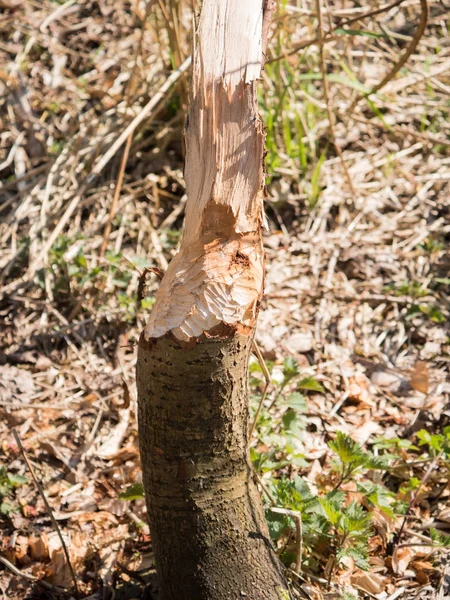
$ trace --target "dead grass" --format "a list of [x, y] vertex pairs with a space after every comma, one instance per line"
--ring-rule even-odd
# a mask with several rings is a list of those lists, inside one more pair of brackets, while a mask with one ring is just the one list
[[[189, 80], [182, 74], [128, 138], [128, 158], [123, 144], [104, 165], [108, 150], [188, 56], [192, 15], [182, 2], [152, 3], [103, 0], [65, 3], [3, 0], [0, 45], [0, 395], [2, 463], [10, 472], [26, 474], [11, 431], [17, 429], [69, 545], [83, 595], [101, 598], [99, 589], [116, 589], [116, 598], [134, 597], [142, 587], [141, 570], [151, 565], [151, 548], [142, 499], [132, 504], [119, 500], [119, 492], [140, 479], [135, 420], [135, 344], [151, 306], [158, 279], [150, 275], [143, 303], [137, 302], [138, 276], [145, 267], [165, 268], [175, 252], [182, 222], [184, 201], [182, 130]], [[304, 371], [322, 382], [328, 393], [310, 396], [310, 425], [303, 436], [303, 451], [315, 473], [326, 460], [329, 435], [340, 428], [365, 445], [378, 436], [410, 436], [422, 426], [439, 432], [448, 422], [449, 309], [450, 167], [448, 2], [429, 0], [426, 31], [399, 72], [367, 99], [367, 93], [384, 80], [414, 39], [421, 12], [419, 2], [410, 0], [364, 20], [355, 19], [375, 7], [350, 1], [322, 2], [325, 69], [321, 68], [318, 45], [304, 43], [317, 35], [316, 1], [280, 2], [270, 36], [267, 68], [261, 88], [261, 105], [268, 132], [268, 217], [266, 294], [259, 320], [257, 339], [265, 358], [280, 361], [289, 354], [295, 356]], [[16, 490], [14, 500], [19, 510], [1, 519], [3, 556], [24, 572], [62, 587], [71, 586], [70, 574], [44, 505], [30, 482]], [[376, 564], [384, 584], [375, 591], [360, 585], [361, 598], [443, 598], [447, 591], [444, 574], [421, 583], [412, 571], [404, 577]], [[55, 588], [49, 592], [5, 569], [0, 572], [0, 589], [6, 598], [69, 597]], [[427, 363], [428, 393], [393, 386], [392, 375], [408, 383], [417, 360]], [[312, 598], [341, 596], [312, 581], [302, 590]], [[431, 521], [449, 503], [447, 486], [438, 500], [426, 514]], [[322, 71], [328, 76], [328, 98], [323, 96]], [[298, 44], [303, 49], [282, 59]]]

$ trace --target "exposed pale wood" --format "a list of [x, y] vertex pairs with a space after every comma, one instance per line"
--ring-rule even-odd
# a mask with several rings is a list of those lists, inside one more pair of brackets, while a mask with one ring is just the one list
[[186, 152], [185, 176], [188, 196], [184, 234], [179, 253], [171, 263], [160, 287], [150, 321], [146, 329], [146, 338], [159, 337], [170, 331], [178, 338], [185, 340], [198, 337], [223, 322], [238, 328], [251, 328], [254, 322], [263, 284], [263, 255], [261, 239], [264, 174], [263, 161], [264, 137], [257, 110], [256, 83], [261, 73], [263, 9], [261, 0], [221, 0], [204, 3], [194, 50], [190, 107], [185, 130]]

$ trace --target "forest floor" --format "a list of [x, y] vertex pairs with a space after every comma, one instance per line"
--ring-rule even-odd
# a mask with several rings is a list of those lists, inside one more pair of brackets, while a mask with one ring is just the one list
[[[386, 4], [340, 0], [329, 2], [279, 2], [269, 43], [268, 61], [260, 88], [261, 114], [267, 129], [267, 275], [256, 338], [271, 375], [271, 385], [250, 450], [263, 487], [271, 533], [296, 597], [315, 599], [440, 600], [450, 596], [449, 539], [450, 527], [450, 301], [450, 44], [447, 0], [404, 0]], [[187, 2], [150, 3], [116, 0], [40, 1], [0, 0], [0, 530], [0, 599], [70, 598], [76, 595], [60, 535], [68, 547], [81, 598], [153, 598], [151, 543], [142, 496], [136, 421], [136, 342], [150, 312], [159, 278], [150, 272], [145, 287], [141, 275], [145, 268], [165, 269], [176, 250], [182, 226], [184, 203], [182, 129], [188, 94], [188, 73], [176, 73], [171, 87], [166, 80], [189, 54], [192, 22]], [[256, 408], [264, 386], [258, 361], [251, 359], [252, 410]], [[317, 44], [319, 9], [325, 36], [323, 64]], [[41, 484], [51, 510], [46, 506], [33, 478]], [[142, 123], [125, 130], [141, 114]], [[271, 511], [271, 504], [292, 514]]]

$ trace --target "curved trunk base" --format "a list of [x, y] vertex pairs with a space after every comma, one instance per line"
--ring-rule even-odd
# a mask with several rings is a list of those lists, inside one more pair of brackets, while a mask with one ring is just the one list
[[142, 465], [151, 532], [160, 584], [160, 600], [281, 600], [289, 597], [279, 562], [269, 539], [259, 494], [255, 484], [248, 455], [248, 361], [252, 340], [251, 336], [230, 332], [227, 338], [205, 338], [188, 344], [169, 336], [147, 340], [141, 337], [138, 356], [137, 377], [139, 396], [139, 424]]

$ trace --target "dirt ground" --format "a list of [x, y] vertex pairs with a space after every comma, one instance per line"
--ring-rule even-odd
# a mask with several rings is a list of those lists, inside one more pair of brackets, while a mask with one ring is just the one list
[[[142, 498], [123, 500], [119, 495], [140, 481], [135, 388], [136, 342], [150, 312], [159, 280], [155, 272], [139, 278], [145, 268], [166, 269], [180, 238], [185, 200], [182, 132], [189, 82], [185, 68], [192, 37], [191, 2], [0, 0], [0, 547], [0, 598], [75, 598], [72, 575], [59, 535], [65, 539], [76, 574], [81, 598], [156, 598], [152, 575], [152, 547]], [[399, 438], [418, 444], [416, 433], [422, 429], [439, 437], [449, 425], [450, 286], [450, 71], [449, 2], [442, 0], [390, 2], [320, 1], [279, 2], [269, 44], [268, 60], [261, 86], [261, 114], [267, 129], [267, 274], [256, 339], [274, 380], [253, 446], [260, 453], [276, 451], [287, 461], [261, 474], [263, 481], [300, 475], [316, 485], [331, 461], [329, 443], [338, 429], [371, 451], [379, 438]], [[443, 599], [450, 596], [447, 546], [434, 544], [428, 533], [430, 526], [444, 532], [450, 528], [449, 450], [431, 447], [428, 458], [405, 449], [402, 475], [388, 475], [393, 492], [415, 477], [419, 483], [411, 494], [407, 523], [400, 516], [376, 524], [370, 542], [370, 568], [362, 574], [351, 563], [327, 572], [327, 556], [318, 556], [314, 570], [305, 563], [302, 578], [293, 580], [293, 594], [305, 598]], [[268, 409], [278, 392], [283, 361], [294, 358], [301, 375], [321, 384], [304, 392], [307, 402], [306, 421], [296, 443], [303, 460], [296, 465], [279, 446], [281, 408]], [[404, 524], [404, 552], [391, 561], [389, 541]], [[323, 9], [324, 65], [317, 44], [317, 5]], [[44, 490], [51, 514], [33, 479], [33, 473]], [[255, 403], [263, 387], [252, 381]]]

